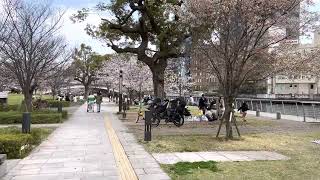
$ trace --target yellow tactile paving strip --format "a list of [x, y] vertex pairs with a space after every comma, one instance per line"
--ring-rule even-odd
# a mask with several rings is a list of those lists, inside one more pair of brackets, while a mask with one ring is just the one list
[[109, 118], [106, 115], [105, 120], [105, 127], [106, 127], [113, 150], [113, 151], [118, 168], [121, 180], [138, 180], [138, 178], [121, 144], [119, 139], [118, 138], [114, 129], [113, 129]]

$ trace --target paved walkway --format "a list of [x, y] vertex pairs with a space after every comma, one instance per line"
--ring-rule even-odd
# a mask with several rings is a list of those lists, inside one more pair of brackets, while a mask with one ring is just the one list
[[102, 108], [104, 112], [108, 112], [108, 116], [115, 131], [130, 162], [136, 174], [140, 180], [170, 180], [170, 178], [160, 167], [160, 166], [154, 158], [153, 156], [146, 152], [143, 146], [139, 144], [133, 134], [128, 133], [128, 128], [124, 126], [118, 118], [114, 114], [119, 109], [112, 104], [108, 103], [107, 105]]
[[159, 163], [164, 164], [174, 164], [180, 162], [189, 162], [210, 161], [215, 161], [219, 162], [228, 161], [246, 161], [267, 160], [288, 160], [289, 158], [280, 154], [274, 152], [262, 151], [217, 151], [213, 152], [196, 152], [174, 153], [157, 153], [153, 154], [154, 157]]
[[127, 180], [133, 180], [138, 177], [141, 180], [170, 180], [169, 176], [163, 172], [159, 165], [153, 157], [144, 150], [143, 146], [139, 145], [132, 134], [127, 133], [127, 129], [114, 114], [118, 110], [113, 104], [107, 103], [102, 105], [102, 113], [87, 113], [85, 105], [81, 106], [71, 117], [70, 119], [63, 124], [49, 136], [48, 140], [45, 141], [38, 147], [27, 157], [22, 160], [13, 168], [9, 172], [2, 180], [99, 180], [111, 180], [116, 179]]
[[105, 129], [103, 114], [91, 113], [85, 113], [85, 106], [82, 106], [74, 113], [72, 117], [59, 128], [44, 142], [33, 152], [27, 157], [19, 162], [17, 166], [11, 170], [9, 172], [7, 176], [2, 179], [7, 180], [62, 180], [66, 179], [75, 180], [99, 180], [101, 179], [106, 180], [119, 179], [118, 170], [114, 156], [112, 151], [112, 147]]

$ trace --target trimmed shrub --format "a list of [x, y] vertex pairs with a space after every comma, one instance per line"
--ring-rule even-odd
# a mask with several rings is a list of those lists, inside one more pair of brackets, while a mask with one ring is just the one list
[[[31, 123], [34, 124], [46, 124], [61, 123], [62, 121], [62, 117], [63, 115], [59, 113], [42, 113], [36, 112], [31, 114]], [[21, 124], [22, 122], [22, 113], [20, 112], [0, 112], [0, 124]]]
[[62, 115], [62, 119], [65, 120], [68, 118], [68, 111], [63, 110], [61, 114]]
[[7, 128], [0, 128], [0, 153], [3, 154], [7, 154], [8, 158], [11, 159], [18, 159], [23, 158], [29, 154], [35, 146], [40, 144], [53, 130], [54, 129], [48, 128], [35, 128], [31, 130], [31, 134], [22, 134], [20, 129], [16, 127], [9, 127]]
[[[62, 115], [58, 113], [42, 114], [36, 114], [38, 113], [34, 114], [35, 113], [31, 114], [31, 120], [32, 124], [48, 124], [61, 123], [62, 121]], [[17, 123], [21, 123], [21, 119], [20, 122]]]
[[16, 111], [17, 111], [21, 108], [20, 107], [19, 105], [4, 105], [0, 104], [0, 112]]
[[65, 101], [51, 100], [46, 100], [48, 104], [49, 107], [53, 108], [57, 108], [61, 102], [62, 106], [63, 107], [70, 107], [70, 101]]
[[[39, 111], [34, 111], [31, 113], [36, 114], [59, 114], [58, 111], [52, 110], [41, 110]], [[64, 120], [68, 118], [68, 111], [64, 110], [63, 110], [61, 114], [62, 119]]]
[[32, 143], [34, 145], [38, 145], [46, 138], [50, 135], [53, 130], [54, 129], [48, 128], [33, 128], [31, 129]]
[[32, 149], [32, 136], [29, 134], [1, 134], [0, 137], [0, 153], [3, 154], [7, 154], [7, 156], [9, 159], [18, 158], [22, 158], [26, 156]]

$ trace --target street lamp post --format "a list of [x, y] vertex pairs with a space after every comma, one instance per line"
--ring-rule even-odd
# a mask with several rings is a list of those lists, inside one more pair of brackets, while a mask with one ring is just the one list
[[124, 71], [120, 70], [119, 81], [119, 113], [123, 112], [122, 111], [122, 102], [123, 104], [122, 100], [123, 102], [122, 97], [122, 91], [123, 77], [123, 72]]

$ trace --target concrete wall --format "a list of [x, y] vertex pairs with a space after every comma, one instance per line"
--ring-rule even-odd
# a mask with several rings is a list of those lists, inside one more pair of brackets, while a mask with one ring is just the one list
[[276, 84], [275, 89], [275, 94], [317, 94], [317, 88], [318, 88], [315, 83], [313, 89], [311, 89], [311, 84], [297, 84], [291, 83], [293, 84]]

